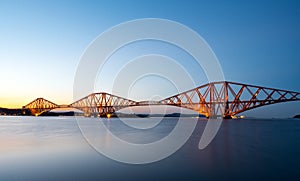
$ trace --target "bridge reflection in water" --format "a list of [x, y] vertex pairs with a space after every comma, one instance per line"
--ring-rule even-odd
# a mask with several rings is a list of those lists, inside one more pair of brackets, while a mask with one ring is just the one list
[[23, 107], [23, 109], [29, 109], [33, 115], [38, 115], [46, 111], [58, 108], [75, 108], [83, 111], [85, 115], [92, 116], [105, 116], [127, 107], [136, 106], [159, 105], [164, 105], [181, 107], [193, 110], [208, 117], [221, 116], [225, 118], [229, 118], [235, 115], [248, 110], [267, 105], [291, 101], [296, 101], [300, 100], [300, 93], [298, 92], [284, 90], [264, 87], [233, 82], [224, 81], [220, 82], [214, 82], [206, 84], [190, 90], [167, 98], [159, 101], [143, 101], [139, 102], [102, 92], [91, 94], [69, 105], [58, 105], [52, 102], [42, 98], [38, 98]]

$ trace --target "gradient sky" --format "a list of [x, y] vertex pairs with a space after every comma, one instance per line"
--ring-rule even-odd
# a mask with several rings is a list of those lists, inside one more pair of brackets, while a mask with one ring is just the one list
[[[44, 1], [29, 1], [0, 0], [0, 81], [1, 85], [0, 94], [0, 107], [20, 107], [38, 97], [43, 97], [58, 104], [72, 103], [73, 84], [75, 72], [81, 56], [89, 44], [101, 33], [111, 27], [123, 22], [140, 18], [160, 18], [169, 19], [184, 24], [199, 33], [209, 44], [217, 56], [222, 66], [225, 77], [228, 80], [277, 88], [300, 91], [300, 43], [300, 1], [191, 1], [159, 0], [143, 1], [139, 0], [101, 1], [62, 1], [58, 0]], [[300, 103], [285, 103], [281, 105], [275, 105], [248, 112], [249, 115], [268, 116], [291, 116], [296, 113], [300, 114]]]

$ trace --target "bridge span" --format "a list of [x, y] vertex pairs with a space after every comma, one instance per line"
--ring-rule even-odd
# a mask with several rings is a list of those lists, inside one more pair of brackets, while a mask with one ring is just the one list
[[219, 82], [212, 82], [164, 99], [159, 101], [140, 101], [140, 102], [124, 98], [104, 92], [94, 93], [87, 96], [68, 105], [58, 105], [52, 102], [42, 98], [38, 98], [23, 107], [23, 109], [30, 109], [33, 115], [38, 115], [45, 111], [49, 111], [53, 109], [66, 107], [79, 109], [85, 113], [85, 115], [90, 115], [105, 116], [127, 107], [136, 106], [159, 105], [164, 105], [181, 107], [193, 110], [207, 117], [217, 116], [221, 116], [225, 118], [229, 118], [245, 111], [263, 106], [285, 102], [296, 101], [300, 101], [300, 92], [289, 91], [285, 90], [252, 85], [226, 81]]

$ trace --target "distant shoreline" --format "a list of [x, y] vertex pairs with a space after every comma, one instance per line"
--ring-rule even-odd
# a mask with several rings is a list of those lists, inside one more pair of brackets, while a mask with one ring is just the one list
[[[113, 113], [115, 114], [110, 114], [109, 117], [121, 117], [136, 118], [140, 118], [159, 117], [201, 117], [205, 118], [205, 116], [200, 114], [183, 114], [179, 113], [161, 114], [135, 114], [117, 113]], [[27, 109], [14, 109], [4, 108], [0, 108], [0, 115], [5, 116], [35, 116]], [[71, 111], [60, 112], [56, 112], [48, 111], [50, 112], [45, 112], [37, 116], [51, 116], [55, 117], [60, 116], [84, 116], [84, 114], [82, 113]], [[96, 116], [86, 116], [89, 117], [98, 117], [98, 115]], [[102, 115], [104, 116], [99, 116], [102, 117], [107, 117], [107, 115]]]
[[[109, 115], [109, 117], [115, 118], [114, 117], [134, 118], [142, 118], [161, 117], [192, 117], [207, 118], [203, 115], [199, 114], [183, 114], [179, 113], [161, 114], [147, 114], [139, 113], [135, 114], [119, 113], [114, 113]], [[33, 116], [29, 109], [25, 109], [3, 108], [0, 107], [0, 116]], [[37, 116], [48, 116], [52, 117], [67, 116], [85, 116], [84, 114], [82, 113], [72, 111], [68, 111], [60, 112], [48, 111], [50, 112], [45, 112]], [[300, 113], [296, 115], [291, 117], [286, 117], [289, 118], [296, 118], [296, 119], [300, 118]], [[92, 116], [87, 116], [85, 117], [107, 117], [107, 115], [100, 116], [96, 115], [95, 116], [91, 115]], [[251, 117], [246, 117], [249, 118], [253, 118]], [[269, 118], [272, 119], [272, 117]]]

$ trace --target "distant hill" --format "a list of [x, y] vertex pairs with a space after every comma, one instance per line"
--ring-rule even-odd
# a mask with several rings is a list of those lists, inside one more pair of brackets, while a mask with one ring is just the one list
[[53, 112], [49, 111], [51, 112], [45, 112], [40, 115], [41, 116], [74, 116], [75, 115], [74, 111], [60, 112]]
[[187, 114], [175, 113], [171, 113], [169, 114], [136, 114], [136, 116], [141, 117], [205, 117], [204, 115], [198, 114]]
[[142, 118], [157, 117], [205, 117], [204, 115], [198, 114], [184, 114], [178, 113], [162, 114], [131, 114], [121, 113], [117, 113], [111, 116], [114, 117], [138, 117]]
[[292, 118], [300, 118], [300, 113], [299, 115], [296, 115]]

